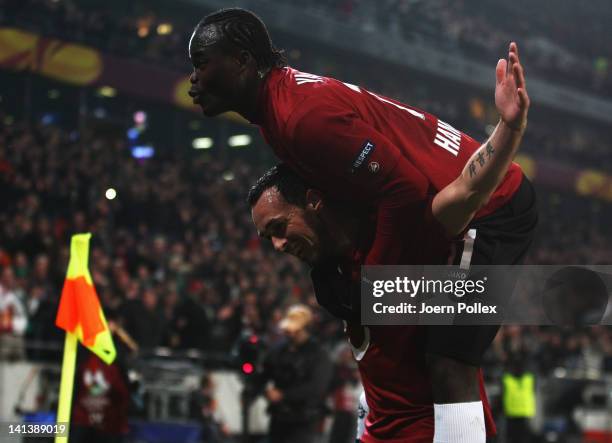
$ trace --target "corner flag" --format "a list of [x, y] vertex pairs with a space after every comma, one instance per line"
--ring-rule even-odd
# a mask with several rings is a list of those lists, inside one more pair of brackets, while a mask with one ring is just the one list
[[116, 354], [114, 343], [98, 298], [88, 267], [89, 244], [91, 233], [73, 235], [71, 242], [71, 254], [67, 274], [62, 292], [55, 325], [67, 332], [75, 334], [81, 343], [109, 365], [114, 361]]
[[[70, 415], [76, 362], [77, 344], [77, 339], [107, 364], [111, 364], [117, 355], [110, 331], [97, 296], [88, 267], [89, 245], [91, 233], [72, 235], [70, 259], [67, 274], [61, 296], [55, 325], [66, 331], [59, 397], [57, 418], [56, 422], [66, 424], [70, 423]], [[66, 443], [69, 439], [65, 436], [56, 435], [55, 443]]]

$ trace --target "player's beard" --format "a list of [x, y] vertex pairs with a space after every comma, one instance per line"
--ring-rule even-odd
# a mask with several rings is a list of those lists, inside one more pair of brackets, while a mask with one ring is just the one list
[[324, 262], [329, 260], [346, 258], [354, 247], [353, 236], [348, 232], [346, 227], [347, 223], [343, 222], [343, 215], [336, 212], [332, 212], [328, 211], [317, 214], [316, 219], [312, 225], [316, 232], [319, 243], [319, 255], [318, 262]]
[[312, 248], [314, 252], [314, 255], [309, 263], [311, 265], [329, 260], [340, 255], [338, 240], [329, 229], [325, 221], [321, 218], [319, 214], [313, 214], [311, 215], [306, 215], [307, 222], [313, 232], [315, 237]]

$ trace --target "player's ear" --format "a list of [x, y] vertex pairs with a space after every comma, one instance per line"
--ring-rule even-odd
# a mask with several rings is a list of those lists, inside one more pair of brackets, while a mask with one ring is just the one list
[[238, 53], [236, 58], [238, 63], [241, 68], [241, 69], [245, 69], [251, 65], [256, 65], [255, 60], [253, 56], [249, 51], [245, 50], [240, 50]]
[[308, 189], [306, 192], [306, 204], [308, 209], [316, 211], [320, 211], [323, 207], [323, 199], [322, 195], [319, 191], [312, 189]]

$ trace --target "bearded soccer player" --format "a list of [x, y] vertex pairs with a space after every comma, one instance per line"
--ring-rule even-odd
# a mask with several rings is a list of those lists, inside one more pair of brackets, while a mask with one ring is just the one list
[[[366, 250], [355, 250], [354, 261], [365, 265], [406, 263], [403, 256], [413, 234], [432, 222], [436, 203], [431, 197], [444, 189], [460, 175], [475, 178], [489, 176], [481, 173], [497, 150], [511, 160], [526, 127], [529, 100], [516, 44], [510, 44], [508, 58], [497, 63], [495, 101], [501, 119], [492, 134], [483, 145], [430, 114], [356, 86], [328, 78], [300, 72], [288, 67], [282, 54], [273, 46], [264, 24], [253, 13], [240, 9], [220, 10], [204, 18], [195, 29], [189, 42], [189, 52], [194, 67], [189, 94], [208, 117], [232, 110], [258, 125], [277, 156], [303, 179], [332, 200], [375, 212], [375, 230]], [[436, 441], [484, 441], [484, 420], [478, 381], [478, 369], [482, 355], [497, 331], [497, 327], [428, 327], [426, 342], [427, 361], [434, 401]], [[487, 193], [460, 192], [462, 199], [452, 199], [437, 216], [437, 221], [451, 233], [470, 231], [471, 264], [513, 264], [520, 261], [530, 242], [535, 220], [527, 202], [534, 192], [517, 164], [511, 164], [505, 174], [495, 178], [499, 184]], [[448, 247], [444, 250], [421, 248], [430, 263], [446, 263], [451, 243], [443, 230], [438, 239]], [[472, 213], [471, 224], [453, 214]], [[473, 438], [474, 423], [481, 423], [479, 438]], [[451, 428], [453, 435], [467, 435], [468, 439], [447, 438]], [[479, 180], [484, 189], [491, 182]], [[479, 156], [472, 157], [480, 146]]]
[[[360, 417], [366, 428], [359, 440], [366, 443], [392, 442], [399, 443], [431, 443], [434, 436], [434, 406], [430, 379], [426, 358], [427, 328], [420, 326], [361, 326], [359, 320], [359, 305], [353, 306], [346, 295], [350, 292], [351, 276], [354, 270], [351, 252], [360, 247], [361, 240], [368, 230], [368, 218], [328, 200], [318, 191], [310, 188], [285, 165], [281, 164], [267, 172], [250, 191], [248, 201], [252, 208], [253, 221], [260, 235], [271, 240], [276, 249], [296, 256], [313, 266], [311, 276], [317, 301], [333, 315], [348, 322], [346, 330], [354, 357], [357, 362], [369, 407], [367, 417]], [[476, 381], [480, 393], [479, 400], [472, 405], [483, 418], [482, 422], [470, 424], [470, 433], [463, 435], [451, 427], [447, 432], [452, 438], [439, 441], [479, 441], [473, 433], [491, 436], [496, 433], [480, 372]], [[403, 258], [408, 259], [417, 252], [413, 247], [416, 242], [411, 242]], [[425, 236], [435, 241], [437, 229], [429, 233], [419, 232], [417, 238]], [[452, 192], [445, 196], [451, 199]]]

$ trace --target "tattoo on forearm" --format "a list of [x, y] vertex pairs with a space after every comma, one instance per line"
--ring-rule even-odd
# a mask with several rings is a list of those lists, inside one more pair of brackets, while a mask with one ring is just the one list
[[470, 177], [474, 177], [472, 176], [476, 175], [476, 166], [474, 162], [475, 161], [472, 161], [469, 166], [469, 169]]
[[483, 154], [482, 152], [478, 152], [477, 159], [478, 162], [481, 167], [483, 167], [485, 163], [485, 159]]
[[[477, 167], [476, 162], [478, 162], [478, 164], [481, 168], [485, 165], [486, 161], [485, 156], [482, 152], [478, 152], [476, 156], [476, 160], [472, 160], [469, 166], [469, 170], [470, 178], [475, 176], [477, 173]], [[492, 157], [495, 151], [492, 145], [488, 141], [485, 148], [486, 154], [486, 158], [489, 159]]]

